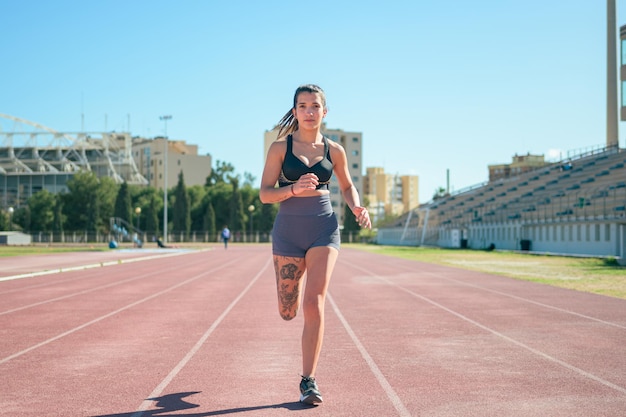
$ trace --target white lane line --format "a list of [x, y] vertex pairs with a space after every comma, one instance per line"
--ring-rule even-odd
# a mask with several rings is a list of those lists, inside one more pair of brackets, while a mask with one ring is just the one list
[[398, 412], [398, 415], [402, 417], [411, 417], [410, 413], [376, 364], [356, 335], [338, 307], [330, 293], [326, 294], [335, 313], [341, 322], [355, 345], [361, 354], [363, 358], [378, 381], [388, 398]]
[[480, 285], [466, 283], [452, 278], [443, 277], [443, 279], [467, 286], [483, 290], [489, 292], [515, 299], [532, 304], [540, 306], [545, 308], [554, 310], [571, 315], [597, 322], [607, 325], [623, 329], [626, 329], [626, 326], [620, 324], [607, 321], [597, 318], [580, 313], [554, 306], [546, 304], [540, 302], [499, 291], [480, 286]]
[[167, 293], [171, 291], [194, 281], [206, 275], [222, 269], [231, 264], [237, 262], [237, 258], [212, 269], [211, 269], [179, 283], [156, 293], [127, 305], [109, 313], [92, 320], [74, 328], [15, 353], [0, 360], [0, 365], [62, 338], [115, 315], [121, 312], [129, 309]]
[[351, 265], [355, 268], [360, 270], [409, 294], [445, 311], [494, 335], [518, 346], [532, 353], [572, 371], [584, 377], [588, 378], [626, 395], [626, 388], [619, 386], [588, 372], [565, 362], [514, 339], [484, 325], [462, 314], [450, 309], [439, 303], [426, 297], [416, 293], [395, 283], [384, 277], [374, 275], [369, 271], [354, 265]]
[[[73, 277], [62, 279], [47, 280], [37, 284], [21, 286], [19, 287], [8, 289], [4, 291], [0, 291], [0, 296], [7, 294], [14, 293], [27, 292], [32, 289], [40, 288], [44, 287], [48, 287], [68, 282], [73, 282], [82, 280], [85, 277], [81, 276], [73, 276]], [[98, 278], [102, 275], [91, 275], [87, 278]], [[101, 274], [106, 274], [106, 271], [97, 271]]]
[[154, 401], [150, 399], [160, 396], [161, 394], [170, 383], [179, 373], [199, 350], [213, 332], [241, 299], [246, 294], [268, 267], [271, 262], [271, 257], [259, 272], [254, 276], [250, 282], [242, 291], [227, 307], [202, 336], [185, 356], [170, 372], [161, 382], [140, 405], [137, 410], [131, 417], [141, 417], [145, 411], [153, 405]]
[[0, 282], [5, 281], [27, 278], [52, 274], [64, 272], [82, 270], [101, 267], [116, 265], [135, 262], [161, 258], [188, 254], [191, 252], [173, 252], [171, 253], [163, 254], [138, 258], [120, 259], [109, 261], [105, 261], [97, 263], [71, 267], [63, 268], [65, 267], [56, 268], [49, 270], [40, 271], [4, 277], [0, 277]]
[[626, 388], [619, 386], [581, 369], [567, 363], [554, 357], [529, 346], [488, 327], [446, 307], [436, 302], [411, 291], [396, 284], [390, 282], [390, 284], [395, 286], [404, 291], [433, 305], [438, 307], [474, 325], [499, 337], [512, 343], [548, 360], [560, 365], [583, 376], [596, 381], [623, 394], [626, 394]]
[[[420, 272], [420, 274], [429, 275], [466, 286], [482, 290], [511, 298], [543, 307], [549, 309], [557, 311], [575, 316], [622, 329], [626, 329], [626, 326], [616, 323], [607, 321], [594, 317], [586, 315], [569, 310], [535, 301], [527, 298], [521, 297], [503, 292], [485, 287], [476, 284], [472, 284], [452, 278], [446, 277], [432, 273], [424, 273]], [[410, 268], [407, 266], [395, 264], [391, 266], [398, 266], [410, 272], [416, 272], [415, 270]], [[480, 273], [480, 271], [471, 271], [476, 272]]]
[[[0, 311], [0, 316], [35, 307], [53, 302], [58, 301], [85, 294], [95, 291], [123, 284], [148, 277], [154, 276], [154, 271], [152, 271], [129, 279], [118, 281], [87, 289], [73, 293], [45, 300], [4, 311]], [[168, 269], [160, 269], [159, 273], [167, 272], [173, 270], [180, 269], [176, 266]], [[199, 264], [203, 262], [202, 260], [195, 263]]]

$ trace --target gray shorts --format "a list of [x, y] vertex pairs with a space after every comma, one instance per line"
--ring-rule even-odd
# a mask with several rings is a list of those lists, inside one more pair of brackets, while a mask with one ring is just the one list
[[307, 197], [293, 197], [282, 202], [275, 220], [272, 232], [272, 251], [274, 255], [304, 258], [307, 250], [313, 247], [327, 246], [339, 249], [340, 245], [340, 236], [338, 222], [330, 202], [330, 195]]

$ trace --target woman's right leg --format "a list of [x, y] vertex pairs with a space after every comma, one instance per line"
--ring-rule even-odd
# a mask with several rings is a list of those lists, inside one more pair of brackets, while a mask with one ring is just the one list
[[302, 375], [314, 377], [322, 345], [324, 333], [324, 318], [325, 302], [327, 291], [331, 277], [338, 255], [337, 249], [330, 247], [317, 247], [309, 249], [306, 256], [309, 266], [307, 272], [306, 287], [303, 292], [303, 306], [304, 326], [302, 336], [302, 356], [303, 362]]
[[278, 300], [278, 305], [279, 313], [284, 320], [290, 320], [296, 317], [300, 305], [302, 280], [306, 267], [304, 258], [293, 257], [274, 255], [273, 257], [276, 276], [276, 280]]

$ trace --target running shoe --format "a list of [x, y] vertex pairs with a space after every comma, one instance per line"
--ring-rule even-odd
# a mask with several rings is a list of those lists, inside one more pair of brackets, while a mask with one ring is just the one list
[[300, 385], [300, 393], [301, 391], [300, 402], [307, 404], [314, 405], [321, 404], [323, 400], [318, 388], [315, 378], [311, 377], [307, 377], [303, 376]]

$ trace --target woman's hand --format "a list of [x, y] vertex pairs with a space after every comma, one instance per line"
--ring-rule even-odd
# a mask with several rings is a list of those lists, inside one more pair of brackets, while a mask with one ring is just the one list
[[310, 190], [315, 190], [319, 183], [318, 177], [312, 173], [308, 173], [301, 176], [293, 185], [293, 193], [296, 195], [300, 194], [305, 191]]
[[365, 228], [371, 229], [371, 221], [369, 215], [369, 214], [366, 208], [361, 206], [355, 206], [352, 211], [355, 216], [356, 220], [360, 227]]

